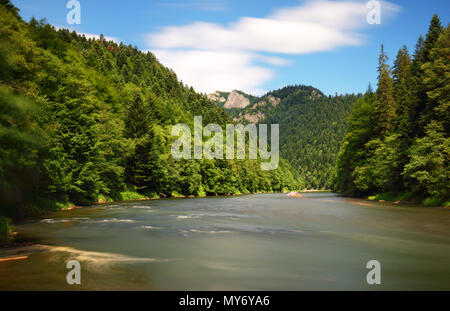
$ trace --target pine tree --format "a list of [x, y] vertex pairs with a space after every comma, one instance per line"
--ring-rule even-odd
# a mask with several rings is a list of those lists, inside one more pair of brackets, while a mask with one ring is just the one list
[[392, 72], [394, 81], [394, 85], [401, 83], [405, 81], [408, 74], [409, 68], [411, 64], [411, 59], [407, 48], [405, 44], [398, 52], [397, 55], [396, 59], [395, 59]]
[[407, 78], [410, 72], [411, 63], [411, 59], [408, 51], [406, 46], [403, 46], [403, 48], [399, 50], [396, 58], [394, 62], [393, 70], [394, 86], [394, 94], [396, 103], [397, 115], [395, 126], [397, 132], [401, 134], [405, 138], [409, 136], [409, 125], [411, 110], [412, 110], [411, 103], [409, 99], [411, 98], [410, 90], [407, 83]]
[[10, 0], [0, 0], [0, 5], [5, 7], [10, 11], [19, 19], [21, 19], [18, 12], [19, 12], [19, 9], [12, 4]]
[[[449, 27], [442, 29], [438, 16], [433, 16], [426, 38], [419, 37], [412, 61], [405, 46], [398, 52], [393, 67], [391, 80], [383, 47], [379, 61], [377, 98], [374, 106], [380, 130], [369, 134], [365, 139], [361, 139], [369, 127], [365, 128], [360, 125], [370, 124], [367, 119], [370, 114], [368, 108], [361, 114], [362, 105], [355, 105], [348, 131], [337, 160], [335, 183], [337, 189], [354, 194], [370, 194], [388, 192], [405, 194], [411, 198], [425, 199], [424, 203], [449, 205], [450, 181], [450, 172], [448, 165], [450, 142], [448, 135], [450, 127], [450, 115], [449, 111], [450, 101], [450, 34]], [[393, 126], [389, 128], [389, 109], [382, 103], [395, 103], [397, 122], [390, 122]], [[391, 97], [391, 85], [393, 85], [393, 101]]]
[[443, 29], [439, 18], [437, 14], [434, 14], [431, 20], [427, 35], [426, 36], [423, 46], [422, 55], [423, 53], [422, 58], [423, 63], [429, 62], [430, 60], [430, 53], [439, 37]]
[[381, 50], [379, 58], [378, 75], [378, 85], [376, 93], [377, 95], [377, 100], [374, 105], [375, 111], [378, 118], [379, 126], [379, 131], [381, 135], [392, 129], [392, 124], [394, 120], [395, 114], [395, 103], [394, 98], [393, 79], [392, 79], [389, 65], [387, 64], [388, 58], [384, 51], [384, 47], [385, 46], [381, 45]]
[[442, 31], [442, 27], [439, 19], [437, 15], [434, 15], [431, 21], [425, 40], [419, 38], [413, 63], [411, 67], [411, 82], [409, 86], [412, 92], [411, 102], [413, 103], [414, 110], [412, 114], [412, 131], [418, 136], [423, 136], [424, 132], [424, 128], [429, 121], [428, 115], [430, 108], [426, 106], [428, 100], [426, 90], [423, 82], [424, 78], [424, 72], [423, 65], [430, 61], [430, 53], [434, 46], [439, 36]]
[[125, 117], [125, 129], [124, 136], [127, 138], [140, 138], [144, 137], [147, 133], [149, 128], [149, 124], [151, 116], [151, 111], [149, 106], [145, 103], [142, 95], [139, 91], [135, 91], [132, 99], [126, 108]]
[[407, 123], [408, 127], [407, 131], [409, 136], [413, 138], [418, 135], [419, 131], [419, 122], [418, 122], [420, 110], [419, 108], [421, 104], [419, 104], [425, 100], [424, 96], [424, 92], [420, 91], [423, 89], [422, 82], [422, 75], [423, 73], [421, 68], [424, 62], [423, 59], [423, 55], [424, 39], [422, 35], [420, 35], [416, 44], [412, 62], [410, 67], [409, 74], [407, 77], [407, 87], [410, 93], [407, 99], [409, 103], [409, 119]]
[[421, 68], [424, 70], [423, 83], [427, 98], [426, 104], [422, 116], [422, 122], [427, 124], [433, 120], [435, 120], [443, 124], [448, 134], [450, 130], [450, 113], [449, 109], [450, 105], [450, 78], [449, 74], [450, 70], [450, 33], [449, 26], [447, 26], [436, 42], [434, 47], [430, 52], [429, 57], [430, 61], [424, 64]]

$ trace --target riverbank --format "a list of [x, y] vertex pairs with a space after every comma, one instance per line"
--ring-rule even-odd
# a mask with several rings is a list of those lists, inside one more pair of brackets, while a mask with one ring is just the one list
[[7, 243], [7, 241], [11, 238], [11, 234], [13, 231], [10, 220], [6, 218], [0, 216], [0, 245]]
[[433, 206], [446, 208], [450, 208], [450, 201], [448, 201], [443, 204], [439, 204], [439, 200], [436, 200], [432, 198], [428, 198], [418, 197], [409, 192], [401, 193], [395, 193], [390, 192], [386, 193], [382, 193], [370, 196], [366, 198], [371, 201], [386, 202], [390, 202], [396, 204], [413, 204], [425, 206]]
[[[156, 193], [148, 194], [147, 195], [132, 191], [122, 192], [120, 194], [121, 199], [117, 200], [107, 197], [100, 195], [97, 202], [92, 203], [91, 205], [99, 205], [115, 203], [124, 203], [132, 201], [139, 201], [156, 200], [165, 199], [188, 198], [200, 198], [209, 197], [232, 196], [239, 196], [253, 194], [285, 193], [292, 191], [309, 193], [310, 192], [333, 192], [330, 190], [297, 190], [284, 189], [281, 191], [269, 191], [247, 192], [239, 192], [223, 194], [207, 194], [203, 192], [197, 195], [184, 195], [174, 192], [170, 196], [162, 195], [157, 195]], [[66, 206], [58, 210], [70, 210], [79, 208], [83, 208], [85, 206], [78, 206], [70, 203], [66, 203]]]
[[23, 240], [20, 238], [18, 238], [18, 232], [15, 231], [15, 228], [10, 219], [5, 217], [0, 216], [0, 249], [3, 248], [9, 248], [14, 247], [25, 246], [33, 244], [28, 241]]
[[301, 193], [329, 193], [333, 192], [332, 190], [320, 189], [305, 189], [298, 192]]

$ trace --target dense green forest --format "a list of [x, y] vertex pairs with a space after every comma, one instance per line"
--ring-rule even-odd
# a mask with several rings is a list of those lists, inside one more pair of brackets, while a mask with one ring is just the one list
[[187, 196], [246, 193], [301, 188], [303, 184], [286, 161], [281, 160], [279, 168], [273, 171], [261, 171], [258, 160], [174, 160], [170, 153], [171, 144], [177, 137], [170, 136], [173, 124], [184, 123], [193, 126], [194, 115], [203, 115], [203, 124], [216, 123], [223, 126], [230, 121], [228, 115], [205, 96], [182, 84], [174, 72], [160, 64], [151, 52], [144, 53], [134, 47], [105, 40], [102, 35], [97, 41], [64, 29], [57, 30], [43, 20], [26, 22], [21, 19], [16, 8], [7, 0], [0, 0], [0, 7], [0, 108], [0, 215], [17, 218], [44, 210], [106, 201], [182, 195]]
[[264, 122], [280, 124], [280, 155], [290, 163], [302, 177], [308, 189], [332, 189], [334, 168], [341, 141], [345, 135], [346, 121], [356, 100], [359, 95], [346, 95], [326, 96], [318, 90], [310, 86], [289, 86], [267, 94], [280, 98], [280, 103], [268, 113]]
[[[250, 105], [242, 109], [236, 108], [226, 110], [230, 117], [238, 117], [240, 122], [245, 123], [254, 116], [255, 123], [280, 124], [280, 156], [287, 160], [304, 181], [307, 189], [332, 189], [335, 164], [340, 145], [344, 137], [348, 118], [354, 104], [361, 94], [326, 96], [319, 90], [311, 86], [296, 85], [284, 87], [278, 90], [270, 92], [259, 98], [240, 92], [249, 99]], [[227, 97], [229, 93], [219, 92], [222, 96]], [[272, 103], [269, 98], [277, 99], [276, 104]], [[223, 103], [215, 102], [219, 106], [223, 106]]]
[[412, 57], [405, 46], [399, 50], [391, 67], [388, 63], [388, 58], [382, 45], [379, 58], [378, 75], [378, 83], [376, 91], [369, 90], [356, 104], [350, 117], [348, 129], [339, 154], [336, 166], [335, 183], [335, 190], [352, 195], [373, 196], [380, 199], [419, 200], [426, 204], [450, 206], [450, 173], [449, 169], [450, 143], [449, 135], [450, 123], [450, 28], [442, 26], [437, 15], [432, 18], [426, 38], [419, 37]]

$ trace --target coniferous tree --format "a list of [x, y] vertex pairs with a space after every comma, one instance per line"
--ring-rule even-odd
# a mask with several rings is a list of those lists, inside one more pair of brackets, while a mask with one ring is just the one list
[[[382, 193], [399, 194], [403, 197], [419, 199], [428, 204], [450, 204], [450, 172], [448, 165], [450, 146], [449, 134], [450, 78], [450, 34], [449, 27], [442, 29], [439, 19], [435, 14], [432, 19], [425, 39], [419, 37], [412, 61], [405, 47], [398, 51], [392, 71], [396, 120], [390, 128], [384, 125], [389, 116], [380, 104], [384, 102], [391, 102], [389, 71], [383, 51], [380, 56], [379, 78], [374, 109], [377, 127], [383, 130], [369, 134], [369, 139], [358, 144], [354, 143], [358, 135], [366, 131], [350, 126], [341, 148], [336, 166], [335, 188], [341, 191], [364, 195]], [[359, 113], [361, 106], [356, 106], [349, 121], [351, 126], [359, 122], [367, 123], [368, 112], [363, 115]]]
[[377, 95], [377, 99], [375, 103], [375, 112], [379, 120], [379, 130], [381, 135], [392, 129], [392, 124], [394, 121], [396, 111], [395, 110], [394, 92], [393, 83], [393, 79], [392, 79], [389, 65], [387, 64], [388, 58], [384, 51], [384, 47], [385, 46], [381, 45], [381, 50], [379, 58], [378, 73], [378, 85], [376, 93]]
[[428, 116], [430, 112], [430, 108], [427, 104], [428, 101], [427, 92], [424, 85], [424, 70], [423, 66], [430, 61], [430, 54], [439, 36], [442, 31], [442, 27], [439, 19], [437, 15], [434, 15], [430, 23], [430, 25], [422, 47], [417, 54], [418, 59], [413, 73], [416, 83], [412, 85], [415, 89], [413, 95], [416, 99], [417, 105], [416, 103], [415, 120], [412, 121], [416, 124], [414, 129], [418, 136], [422, 136], [424, 132], [424, 128], [429, 121]]
[[422, 66], [424, 73], [423, 80], [424, 90], [427, 96], [427, 100], [422, 117], [422, 122], [428, 124], [432, 119], [442, 123], [447, 130], [447, 134], [450, 129], [450, 114], [449, 110], [450, 104], [450, 78], [448, 73], [450, 72], [450, 31], [448, 25], [443, 31], [429, 54], [429, 61]]
[[131, 138], [135, 139], [144, 137], [148, 132], [150, 122], [151, 118], [151, 108], [145, 103], [142, 95], [140, 91], [135, 91], [133, 95], [131, 100], [126, 108], [125, 117], [125, 129], [124, 136], [127, 138]]
[[410, 72], [411, 60], [406, 46], [403, 46], [403, 48], [399, 50], [393, 66], [394, 92], [395, 99], [396, 103], [397, 116], [395, 122], [395, 126], [396, 132], [400, 133], [405, 138], [409, 136], [409, 124], [412, 106], [409, 100], [411, 97], [410, 91], [408, 87], [407, 78]]

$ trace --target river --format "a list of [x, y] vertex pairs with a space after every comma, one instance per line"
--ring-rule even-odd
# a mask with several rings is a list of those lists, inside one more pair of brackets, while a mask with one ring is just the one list
[[[443, 208], [399, 205], [344, 198], [332, 193], [305, 193], [303, 199], [289, 197], [284, 194], [258, 194], [241, 196], [159, 200], [130, 202], [96, 206], [48, 214], [45, 218], [26, 222], [15, 227], [21, 234], [36, 241], [34, 246], [11, 249], [0, 249], [0, 257], [28, 256], [28, 259], [0, 262], [0, 290], [183, 290], [450, 290], [450, 211]], [[66, 284], [67, 262], [75, 259], [81, 263], [81, 285]], [[369, 270], [365, 267], [369, 260], [378, 260], [381, 265], [381, 285], [369, 285], [365, 279]]]

